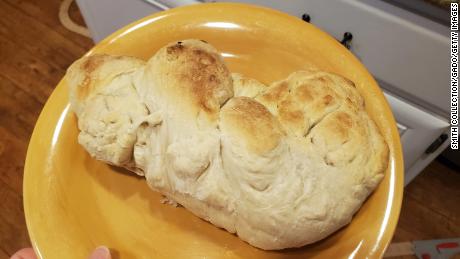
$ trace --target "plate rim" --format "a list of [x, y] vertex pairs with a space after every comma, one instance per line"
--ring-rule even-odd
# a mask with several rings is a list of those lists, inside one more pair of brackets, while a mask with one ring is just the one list
[[[396, 229], [400, 214], [403, 196], [403, 186], [404, 166], [401, 141], [396, 126], [396, 122], [388, 102], [384, 96], [382, 91], [377, 82], [364, 65], [351, 53], [351, 58], [363, 68], [369, 76], [373, 82], [379, 89], [378, 93], [384, 101], [387, 119], [392, 122], [390, 129], [390, 134], [393, 141], [392, 149], [390, 153], [388, 167], [393, 167], [388, 171], [391, 175], [389, 186], [393, 186], [394, 197], [392, 201], [390, 215], [382, 236], [376, 243], [373, 248], [370, 256], [382, 257], [390, 243]], [[40, 252], [33, 229], [31, 221], [31, 212], [28, 203], [30, 195], [30, 188], [27, 188], [30, 184], [32, 150], [35, 150], [40, 138], [39, 133], [39, 129], [46, 119], [52, 104], [55, 100], [58, 91], [63, 87], [65, 74], [53, 90], [42, 109], [33, 129], [28, 146], [24, 165], [23, 184], [23, 203], [25, 220], [30, 240], [34, 250], [37, 254], [39, 258], [43, 258]], [[187, 6], [183, 6], [155, 13], [135, 21], [127, 25], [116, 31], [89, 49], [83, 56], [87, 56], [91, 54], [106, 45], [130, 32], [134, 28], [143, 24], [154, 21], [162, 16], [197, 8], [198, 5], [191, 5]], [[290, 19], [295, 22], [293, 18], [298, 19], [298, 18], [286, 13], [266, 7], [252, 4], [234, 3], [200, 3], [199, 7], [210, 6], [221, 8], [238, 8], [251, 9], [255, 11], [265, 12], [286, 19]], [[316, 30], [332, 39], [332, 37], [315, 26], [313, 26]], [[65, 111], [58, 111], [59, 115]], [[305, 23], [299, 19], [300, 23]], [[369, 197], [374, 194], [372, 192]]]

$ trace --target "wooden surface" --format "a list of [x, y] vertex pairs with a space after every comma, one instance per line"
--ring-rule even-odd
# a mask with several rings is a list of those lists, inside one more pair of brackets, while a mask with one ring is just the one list
[[397, 242], [413, 240], [435, 239], [446, 238], [460, 238], [460, 172], [452, 169], [437, 161], [434, 161], [417, 177], [405, 189], [402, 209], [400, 218], [393, 242]]
[[[86, 52], [93, 45], [91, 40], [66, 30], [58, 21], [59, 0], [28, 1], [14, 0], [2, 0], [0, 4], [0, 153], [0, 258], [7, 258], [20, 248], [30, 246], [23, 214], [22, 197], [22, 184], [23, 166], [28, 142], [39, 113], [48, 97], [71, 63]], [[425, 239], [460, 237], [460, 173], [453, 170], [440, 163], [435, 161], [406, 188], [400, 220], [394, 239], [397, 242]], [[71, 9], [71, 17], [80, 22], [82, 21], [77, 8], [73, 5]]]
[[[20, 248], [30, 245], [23, 215], [22, 196], [22, 182], [23, 168], [28, 142], [35, 123], [42, 108], [48, 97], [71, 63], [83, 54], [93, 45], [91, 40], [66, 30], [58, 21], [59, 0], [34, 1], [8, 0], [1, 0], [0, 5], [0, 128], [0, 258], [6, 258]], [[78, 11], [74, 6], [71, 10], [74, 17], [81, 21]]]

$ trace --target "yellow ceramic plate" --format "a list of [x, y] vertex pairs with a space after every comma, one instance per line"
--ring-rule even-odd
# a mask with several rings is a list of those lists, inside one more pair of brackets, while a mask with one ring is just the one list
[[403, 175], [403, 163], [398, 133], [389, 107], [374, 79], [359, 61], [333, 38], [311, 25], [296, 18], [273, 10], [252, 6], [236, 4], [202, 4], [170, 10], [143, 19], [119, 31], [97, 45], [89, 53], [104, 53], [130, 55], [148, 59], [162, 46], [172, 41], [190, 38], [196, 38], [206, 40], [220, 50], [232, 72], [239, 72], [267, 83], [286, 77], [291, 72], [313, 66], [340, 74], [354, 81], [366, 101], [367, 110], [380, 128], [391, 150], [390, 163], [384, 179], [377, 189], [355, 216], [351, 224], [323, 241], [302, 248], [268, 252], [250, 246], [235, 236], [215, 227], [193, 215], [183, 208], [177, 208], [160, 203], [160, 195], [150, 190], [143, 179], [120, 171], [91, 158], [77, 142], [77, 128], [75, 116], [69, 111], [67, 87], [64, 80], [58, 85], [46, 104], [36, 125], [28, 150], [25, 168], [24, 193], [25, 214], [31, 239], [36, 252], [43, 258], [86, 258], [92, 249], [102, 244], [107, 245], [120, 258], [280, 258], [295, 257], [348, 258], [380, 257], [389, 243], [397, 223], [402, 197]]

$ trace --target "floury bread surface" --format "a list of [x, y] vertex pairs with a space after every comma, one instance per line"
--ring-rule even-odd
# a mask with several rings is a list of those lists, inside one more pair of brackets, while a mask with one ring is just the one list
[[376, 187], [382, 178], [388, 163], [388, 147], [376, 126], [365, 111], [363, 99], [350, 81], [340, 76], [322, 71], [303, 71], [295, 72], [283, 80], [267, 85], [239, 74], [231, 74], [216, 49], [201, 40], [185, 40], [172, 43], [162, 48], [147, 62], [136, 58], [96, 54], [76, 61], [68, 70], [66, 77], [70, 90], [71, 107], [78, 117], [79, 143], [95, 158], [114, 165], [125, 167], [145, 177], [150, 187], [185, 207], [196, 215], [238, 236], [253, 246], [268, 250], [302, 246], [320, 240], [349, 223], [366, 198]]

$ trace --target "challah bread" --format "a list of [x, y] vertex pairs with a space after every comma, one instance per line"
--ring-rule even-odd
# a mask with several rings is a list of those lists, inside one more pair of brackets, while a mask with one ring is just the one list
[[364, 101], [352, 82], [338, 75], [314, 70], [295, 72], [283, 80], [267, 85], [239, 74], [231, 74], [216, 49], [205, 42], [197, 40], [185, 40], [169, 44], [161, 49], [146, 63], [135, 58], [103, 55], [84, 57], [71, 66], [66, 77], [70, 89], [71, 107], [77, 115], [80, 132], [79, 141], [88, 152], [97, 159], [144, 174], [150, 187], [183, 206], [196, 215], [238, 236], [253, 246], [269, 250], [303, 246], [322, 239], [350, 222], [353, 215], [381, 180], [388, 164], [388, 147], [375, 124], [364, 109]]
[[234, 96], [236, 97], [241, 96], [250, 97], [252, 98], [256, 96], [262, 92], [262, 91], [266, 90], [267, 86], [254, 79], [245, 77], [245, 76], [238, 73], [232, 73], [233, 86], [234, 92]]
[[71, 107], [79, 119], [78, 124], [80, 131], [78, 141], [95, 158], [114, 165], [123, 166], [142, 175], [142, 171], [136, 169], [132, 160], [133, 147], [136, 142], [137, 127], [143, 118], [147, 116], [148, 112], [145, 105], [140, 101], [138, 93], [133, 84], [133, 74], [146, 63], [138, 58], [98, 54], [87, 58], [82, 58], [70, 66], [66, 75], [67, 82], [70, 88], [70, 99]]

